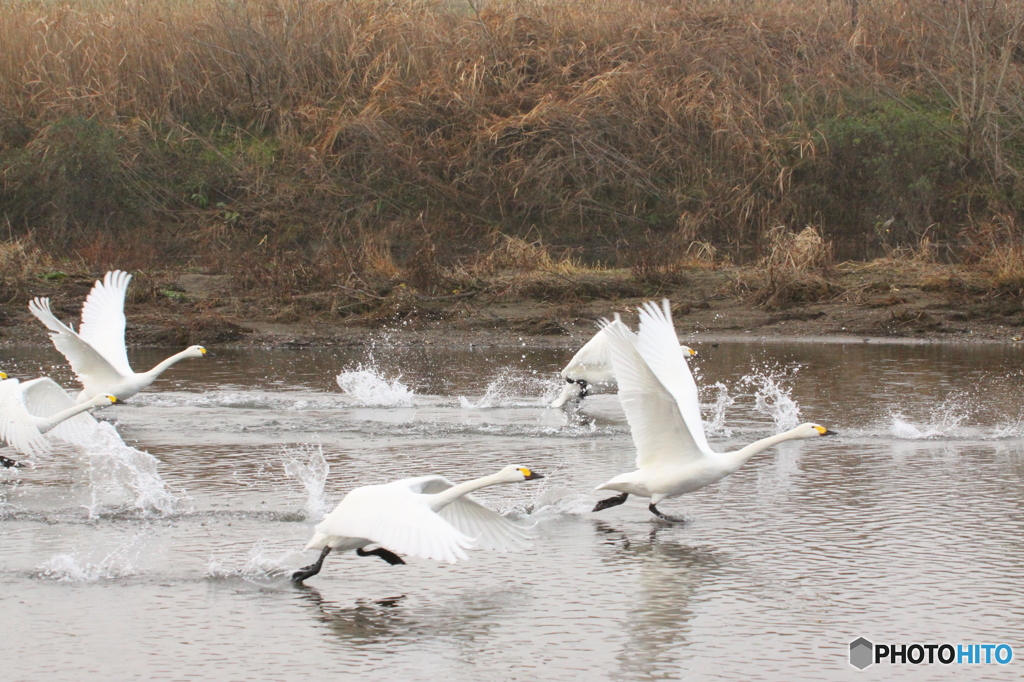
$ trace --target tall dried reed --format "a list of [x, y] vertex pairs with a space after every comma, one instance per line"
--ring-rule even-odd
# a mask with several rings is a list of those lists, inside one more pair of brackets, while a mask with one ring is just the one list
[[[474, 8], [439, 0], [93, 0], [70, 3], [39, 0], [0, 3], [0, 205], [16, 236], [30, 231], [87, 259], [118, 257], [214, 264], [252, 263], [252, 271], [272, 269], [277, 258], [321, 274], [283, 278], [296, 284], [340, 282], [362, 267], [398, 278], [413, 258], [417, 281], [432, 282], [443, 268], [476, 261], [498, 233], [572, 250], [588, 262], [621, 260], [633, 250], [677, 243], [680, 256], [695, 241], [738, 256], [758, 250], [775, 224], [818, 224], [845, 254], [858, 256], [927, 234], [955, 243], [962, 227], [1001, 206], [1024, 212], [1020, 181], [1024, 151], [1014, 138], [1024, 122], [1020, 2], [1005, 0], [934, 3], [923, 0], [880, 0], [859, 6], [855, 27], [845, 4], [819, 0], [596, 0], [495, 0]], [[344, 253], [347, 269], [326, 268]]]

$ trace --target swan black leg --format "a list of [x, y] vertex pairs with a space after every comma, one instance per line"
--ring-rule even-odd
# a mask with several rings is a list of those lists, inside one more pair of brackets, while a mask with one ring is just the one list
[[325, 546], [316, 562], [293, 573], [291, 579], [293, 583], [300, 584], [305, 580], [319, 573], [322, 567], [323, 562], [325, 558], [331, 551], [330, 547]]
[[589, 386], [587, 381], [580, 379], [575, 382], [582, 388], [579, 397], [580, 401], [581, 400], [589, 395]]
[[686, 518], [674, 516], [667, 515], [659, 511], [654, 503], [650, 503], [649, 509], [655, 516], [664, 521], [674, 523], [686, 523]]
[[0, 465], [6, 468], [10, 468], [14, 467], [16, 468], [24, 466], [15, 460], [2, 456], [0, 456]]
[[356, 553], [360, 556], [378, 556], [389, 564], [392, 565], [403, 565], [406, 563], [402, 558], [390, 551], [381, 547], [372, 550], [366, 551], [361, 548], [357, 548]]
[[611, 507], [623, 504], [628, 499], [628, 493], [623, 492], [619, 495], [599, 501], [595, 506], [592, 511], [595, 512]]

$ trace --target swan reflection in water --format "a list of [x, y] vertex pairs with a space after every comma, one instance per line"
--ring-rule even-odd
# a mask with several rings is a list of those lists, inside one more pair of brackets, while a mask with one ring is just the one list
[[597, 533], [607, 537], [603, 542], [618, 561], [638, 567], [634, 573], [635, 585], [630, 589], [635, 598], [621, 625], [626, 641], [617, 657], [622, 671], [614, 677], [623, 679], [662, 677], [677, 678], [687, 666], [683, 656], [695, 611], [689, 606], [700, 588], [723, 565], [715, 553], [703, 547], [688, 545], [674, 539], [686, 531], [661, 524], [653, 526], [648, 533], [634, 533], [597, 520], [594, 524]]
[[332, 634], [348, 642], [358, 645], [370, 645], [391, 640], [397, 636], [408, 635], [413, 628], [406, 615], [402, 602], [406, 599], [405, 595], [375, 600], [356, 600], [354, 605], [347, 607], [340, 607], [324, 598], [315, 587], [304, 585], [299, 588], [300, 598], [304, 604], [312, 608], [317, 619], [325, 625]]
[[425, 640], [468, 641], [480, 641], [501, 623], [515, 618], [515, 611], [522, 610], [523, 601], [515, 588], [495, 592], [483, 590], [453, 594], [451, 600], [440, 603], [426, 603], [415, 597], [401, 595], [379, 599], [358, 599], [350, 605], [341, 605], [324, 598], [314, 586], [302, 585], [297, 588], [300, 600], [326, 628], [331, 635], [354, 647], [372, 648], [379, 647], [390, 651], [405, 645], [422, 647]]

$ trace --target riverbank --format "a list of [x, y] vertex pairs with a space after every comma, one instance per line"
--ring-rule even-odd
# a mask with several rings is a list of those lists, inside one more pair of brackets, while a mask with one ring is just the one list
[[[443, 295], [424, 295], [402, 281], [367, 288], [334, 286], [298, 296], [248, 295], [230, 275], [194, 272], [135, 273], [126, 305], [129, 345], [177, 346], [200, 343], [210, 347], [363, 345], [379, 339], [385, 331], [393, 344], [471, 343], [496, 346], [577, 347], [593, 333], [597, 319], [619, 312], [635, 325], [634, 306], [647, 299], [670, 298], [680, 337], [698, 342], [743, 338], [836, 339], [876, 342], [1018, 343], [1024, 335], [1024, 306], [1019, 296], [984, 287], [964, 268], [887, 259], [866, 263], [842, 263], [811, 279], [773, 286], [791, 289], [789, 299], [769, 296], [763, 267], [682, 267], [660, 281], [643, 281], [627, 270], [536, 271], [503, 275], [469, 290], [453, 289]], [[8, 346], [47, 343], [45, 330], [27, 311], [31, 296], [49, 296], [59, 318], [78, 323], [82, 302], [99, 273], [48, 274], [5, 287], [5, 303], [0, 305], [0, 344]]]

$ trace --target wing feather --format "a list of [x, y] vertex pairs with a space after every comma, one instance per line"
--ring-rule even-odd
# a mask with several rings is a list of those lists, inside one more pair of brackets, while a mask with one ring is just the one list
[[50, 451], [49, 441], [41, 434], [31, 416], [24, 405], [21, 388], [17, 379], [9, 379], [0, 382], [0, 438], [15, 450], [23, 454], [34, 456], [45, 454]]
[[107, 272], [103, 280], [95, 283], [82, 307], [82, 315], [79, 336], [108, 361], [115, 370], [126, 376], [132, 373], [127, 356], [125, 340], [126, 322], [124, 311], [124, 304], [128, 286], [132, 276], [124, 271], [117, 270]]
[[439, 514], [461, 532], [475, 540], [474, 546], [489, 550], [506, 551], [521, 549], [529, 539], [523, 528], [467, 495], [441, 509]]
[[700, 450], [710, 454], [710, 448], [707, 441], [700, 412], [698, 389], [677, 336], [672, 320], [669, 299], [663, 299], [661, 309], [653, 302], [644, 303], [640, 309], [640, 330], [637, 336], [637, 349], [644, 360], [663, 385], [673, 396], [692, 436]]
[[[47, 376], [22, 383], [22, 392], [26, 409], [31, 415], [41, 418], [48, 418], [58, 413], [77, 406], [76, 400], [54, 381]], [[46, 433], [50, 436], [71, 443], [81, 442], [87, 438], [87, 434], [92, 433], [97, 423], [96, 419], [88, 412], [83, 412], [62, 421]]]
[[[625, 325], [612, 324], [608, 328], [612, 361], [619, 384], [619, 398], [625, 412], [637, 450], [637, 468], [667, 464], [680, 464], [702, 459], [705, 455], [683, 416], [675, 398], [640, 354], [638, 346], [626, 333]], [[681, 354], [677, 341], [674, 352]]]
[[[438, 514], [459, 531], [470, 538], [474, 539], [474, 546], [487, 550], [506, 551], [521, 549], [529, 539], [525, 529], [480, 502], [471, 495], [465, 495], [441, 509]], [[410, 490], [419, 494], [437, 494], [451, 487], [455, 484], [444, 476], [434, 475], [407, 480]]]
[[[563, 378], [582, 379], [590, 383], [611, 383], [615, 378], [612, 369], [611, 359], [607, 334], [607, 327], [617, 323], [624, 327], [621, 321], [611, 322], [603, 318], [599, 323], [601, 329], [582, 347], [577, 352], [562, 371]], [[632, 332], [626, 328], [626, 333], [635, 338]]]
[[361, 538], [378, 544], [396, 553], [452, 563], [467, 556], [464, 550], [474, 546], [472, 540], [430, 509], [427, 499], [409, 489], [407, 482], [398, 481], [390, 484], [357, 488], [348, 493], [335, 510], [316, 526], [316, 532], [331, 536]]
[[48, 298], [34, 298], [29, 305], [29, 309], [50, 331], [51, 338], [56, 348], [66, 357], [77, 377], [83, 384], [87, 393], [93, 394], [102, 392], [104, 387], [118, 384], [124, 378], [108, 360], [84, 340], [70, 327], [64, 324], [53, 315]]

